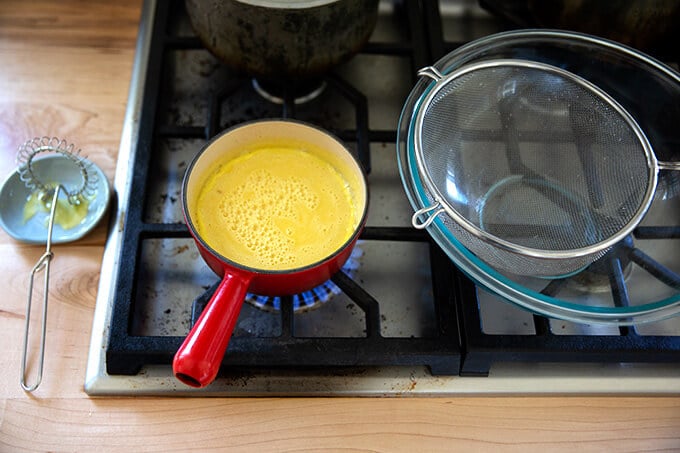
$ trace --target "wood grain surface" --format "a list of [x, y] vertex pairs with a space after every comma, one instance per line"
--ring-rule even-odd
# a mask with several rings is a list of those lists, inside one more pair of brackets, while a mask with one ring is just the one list
[[[329, 451], [586, 451], [680, 451], [680, 398], [612, 397], [361, 398], [89, 398], [83, 391], [86, 358], [106, 228], [106, 221], [78, 243], [55, 246], [50, 294], [44, 383], [32, 394], [23, 393], [18, 383], [29, 271], [42, 253], [42, 247], [19, 244], [0, 230], [0, 452], [31, 451]], [[103, 1], [37, 1], [0, 0], [0, 178], [14, 170], [18, 145], [35, 136], [58, 136], [75, 143], [113, 179], [131, 72], [141, 0]]]

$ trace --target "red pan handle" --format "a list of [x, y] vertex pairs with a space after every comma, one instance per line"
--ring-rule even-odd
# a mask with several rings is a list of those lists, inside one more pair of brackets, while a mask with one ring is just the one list
[[173, 372], [176, 378], [188, 385], [194, 387], [205, 387], [214, 380], [218, 372], [240, 312], [248, 288], [253, 277], [249, 275], [237, 275], [225, 273], [224, 277], [196, 323], [174, 356], [173, 365]]

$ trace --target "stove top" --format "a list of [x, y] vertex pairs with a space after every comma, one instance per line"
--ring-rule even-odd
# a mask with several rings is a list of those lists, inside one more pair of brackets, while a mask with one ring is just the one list
[[[135, 62], [114, 187], [118, 203], [103, 259], [85, 386], [87, 394], [268, 395], [382, 395], [482, 393], [680, 393], [680, 318], [629, 327], [586, 325], [542, 317], [516, 307], [471, 283], [426, 234], [409, 226], [412, 212], [400, 181], [395, 150], [396, 130], [402, 106], [414, 83], [417, 69], [432, 63], [446, 51], [472, 39], [507, 28], [470, 1], [381, 2], [379, 22], [368, 44], [358, 55], [326, 76], [307, 98], [285, 91], [275, 98], [262, 96], [259, 83], [230, 71], [205, 49], [192, 30], [181, 3], [145, 1]], [[192, 157], [208, 139], [228, 127], [254, 118], [293, 118], [318, 125], [345, 140], [367, 171], [371, 198], [367, 226], [345, 268], [322, 287], [297, 296], [269, 298], [249, 294], [217, 380], [205, 389], [190, 389], [172, 376], [171, 359], [219, 280], [202, 261], [183, 222], [179, 198], [183, 174]]]

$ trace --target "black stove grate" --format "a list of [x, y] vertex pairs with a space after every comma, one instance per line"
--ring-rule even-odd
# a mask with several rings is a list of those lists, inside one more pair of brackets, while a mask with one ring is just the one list
[[[394, 338], [381, 335], [381, 305], [390, 301], [377, 300], [356, 281], [341, 272], [332, 280], [365, 314], [365, 335], [358, 338], [301, 338], [294, 335], [294, 310], [291, 298], [281, 298], [281, 333], [274, 337], [236, 337], [232, 339], [222, 369], [270, 367], [365, 367], [395, 365], [428, 366], [433, 374], [475, 376], [487, 375], [492, 363], [509, 361], [532, 362], [659, 362], [680, 361], [680, 336], [639, 336], [634, 327], [620, 329], [619, 335], [557, 335], [552, 333], [549, 319], [533, 316], [535, 335], [487, 334], [483, 329], [476, 289], [457, 269], [426, 233], [409, 228], [368, 225], [360, 239], [370, 241], [418, 242], [428, 246], [435, 304], [436, 335], [419, 338]], [[177, 14], [184, 14], [182, 2], [158, 2], [154, 23], [137, 138], [129, 204], [126, 209], [120, 261], [125, 268], [117, 276], [106, 361], [108, 374], [136, 374], [145, 365], [169, 365], [183, 338], [178, 336], [144, 336], [133, 334], [132, 324], [138, 290], [143, 242], [150, 239], [189, 238], [185, 224], [151, 222], [145, 218], [149, 176], [153, 170], [154, 149], [158, 140], [175, 138], [206, 140], [228, 127], [247, 118], [225, 117], [223, 105], [230, 97], [252, 81], [238, 76], [231, 78], [208, 101], [209, 116], [204, 123], [193, 125], [167, 124], [157, 119], [166, 91], [165, 63], [167, 54], [179, 50], [203, 49], [200, 41], [192, 36], [177, 36], [168, 31]], [[464, 42], [444, 41], [439, 5], [436, 0], [397, 2], [394, 10], [403, 24], [404, 39], [397, 43], [370, 42], [360, 54], [370, 56], [399, 56], [409, 60], [414, 83], [416, 71]], [[354, 126], [350, 128], [327, 128], [341, 139], [353, 144], [365, 171], [372, 172], [370, 144], [394, 143], [397, 130], [369, 128], [369, 111], [372, 107], [360, 90], [335, 73], [326, 78], [327, 89], [335, 91], [354, 107]], [[283, 91], [283, 103], [272, 115], [289, 118], [298, 118], [293, 92]], [[202, 309], [212, 289], [207, 287], [204, 295], [197, 294], [193, 309], [195, 318]]]
[[[295, 337], [294, 332], [294, 311], [292, 297], [282, 297], [280, 311], [282, 325], [281, 334], [275, 337], [233, 337], [230, 342], [228, 353], [223, 363], [226, 367], [243, 366], [256, 367], [264, 365], [270, 367], [360, 367], [386, 365], [406, 366], [413, 365], [426, 365], [434, 375], [458, 375], [460, 368], [460, 353], [454, 305], [448, 302], [440, 305], [438, 316], [439, 336], [430, 338], [386, 338], [381, 335], [381, 318], [380, 303], [359, 284], [341, 271], [331, 279], [365, 314], [365, 336], [357, 338], [329, 337]], [[452, 301], [448, 259], [434, 247], [430, 250], [432, 254], [433, 280], [437, 300]], [[408, 232], [400, 236], [398, 229], [369, 227], [361, 238], [383, 240], [399, 235], [399, 240], [412, 240], [422, 241], [423, 237], [412, 237]], [[217, 283], [194, 301], [192, 312], [192, 325], [197, 320], [212, 294], [217, 287]], [[435, 269], [445, 269], [444, 273]]]
[[[157, 124], [165, 86], [168, 82], [164, 77], [164, 57], [170, 51], [203, 48], [197, 38], [168, 35], [169, 25], [175, 13], [183, 11], [181, 3], [159, 2], [155, 17], [149, 61], [149, 68], [143, 90], [144, 96], [131, 190], [130, 204], [127, 208], [120, 263], [127, 263], [117, 279], [107, 355], [107, 372], [111, 374], [137, 374], [143, 365], [169, 364], [184, 338], [175, 336], [144, 336], [131, 334], [132, 316], [135, 309], [142, 243], [149, 239], [190, 237], [184, 223], [152, 223], [145, 220], [147, 184], [153, 168], [155, 142], [162, 138], [192, 138], [206, 140], [240, 119], [222, 118], [222, 103], [245, 85], [252, 83], [249, 79], [235, 76], [209, 100], [209, 114], [206, 124], [195, 126]], [[381, 336], [381, 304], [390, 301], [378, 301], [358, 283], [340, 271], [332, 280], [365, 314], [365, 335], [359, 338], [298, 338], [293, 333], [293, 305], [290, 297], [282, 298], [280, 314], [282, 327], [280, 335], [273, 337], [233, 337], [223, 363], [224, 367], [315, 367], [324, 366], [359, 367], [389, 365], [426, 365], [435, 374], [459, 374], [461, 356], [453, 296], [451, 273], [455, 272], [451, 263], [440, 250], [432, 245], [428, 235], [408, 228], [392, 227], [375, 227], [368, 225], [360, 239], [374, 241], [414, 241], [430, 245], [433, 290], [436, 301], [437, 335], [420, 338], [395, 338]], [[371, 169], [370, 142], [395, 142], [397, 130], [374, 130], [368, 126], [368, 102], [362, 93], [341, 77], [331, 74], [325, 78], [326, 90], [334, 90], [354, 107], [355, 128], [346, 130], [330, 130], [338, 137], [354, 144], [359, 159], [367, 174]], [[394, 55], [409, 58], [413, 72], [429, 60], [422, 28], [422, 10], [416, 2], [406, 2], [395, 9], [403, 19], [409, 37], [400, 43], [369, 43], [361, 52], [370, 55]], [[296, 106], [293, 93], [284, 88], [280, 110], [273, 114], [286, 118], [296, 118]], [[214, 288], [209, 288], [204, 295], [198, 295], [193, 307], [194, 319], [199, 314]]]

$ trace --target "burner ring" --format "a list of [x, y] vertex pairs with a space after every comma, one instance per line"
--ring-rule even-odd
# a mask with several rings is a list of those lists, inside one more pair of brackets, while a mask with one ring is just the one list
[[[266, 100], [278, 105], [283, 105], [285, 100], [282, 94], [287, 87], [266, 83], [253, 78], [252, 81], [252, 86], [256, 93]], [[317, 83], [313, 83], [309, 86], [296, 85], [292, 87], [294, 98], [294, 105], [300, 105], [309, 102], [320, 96], [322, 92], [326, 89], [327, 85], [325, 81], [321, 80]]]
[[[293, 307], [294, 313], [303, 313], [318, 308], [343, 291], [338, 286], [330, 280], [329, 280], [310, 290], [292, 296]], [[256, 307], [265, 311], [275, 312], [279, 312], [281, 309], [282, 296], [265, 296], [248, 293], [246, 296], [245, 301]], [[350, 256], [345, 263], [341, 270], [351, 278], [353, 278], [360, 266], [360, 259], [364, 252], [360, 248], [361, 241], [358, 240]]]

